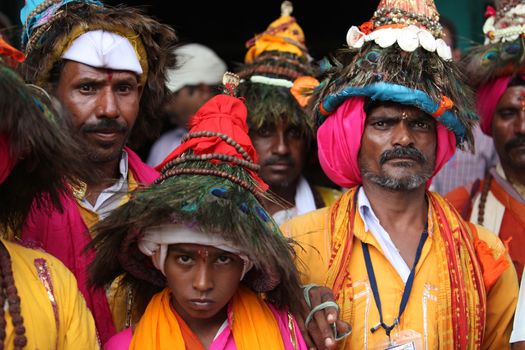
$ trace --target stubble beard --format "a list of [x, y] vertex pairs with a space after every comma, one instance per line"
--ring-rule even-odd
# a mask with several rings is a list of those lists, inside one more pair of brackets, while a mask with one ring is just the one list
[[393, 177], [386, 175], [382, 175], [374, 174], [362, 168], [362, 176], [370, 181], [375, 184], [387, 189], [394, 191], [411, 191], [418, 188], [427, 182], [430, 178], [432, 174], [419, 174], [398, 178]]

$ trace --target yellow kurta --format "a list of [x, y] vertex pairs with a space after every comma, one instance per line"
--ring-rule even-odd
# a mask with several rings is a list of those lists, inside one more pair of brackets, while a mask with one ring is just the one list
[[[360, 241], [368, 243], [378, 286], [385, 324], [391, 324], [397, 316], [401, 299], [405, 285], [397, 272], [384, 255], [379, 244], [371, 232], [365, 231], [362, 219], [357, 211], [354, 229], [354, 242], [348, 270], [351, 277], [354, 299], [349, 313], [344, 320], [350, 323], [353, 329], [352, 333], [340, 347], [342, 349], [371, 349], [375, 344], [389, 340], [382, 328], [373, 333], [369, 329], [379, 324], [379, 315], [369, 282]], [[433, 236], [437, 231], [436, 227], [429, 224], [429, 236], [423, 248], [420, 260], [416, 268], [416, 272], [410, 297], [399, 324], [393, 331], [393, 336], [400, 330], [414, 330], [422, 334], [422, 344], [424, 349], [439, 349], [437, 334], [438, 325], [437, 304], [439, 292], [438, 256], [443, 255], [436, 252], [437, 246], [433, 242]], [[293, 237], [303, 248], [296, 249], [299, 261], [298, 267], [303, 272], [303, 283], [325, 284], [331, 250], [331, 238], [328, 230], [329, 216], [329, 208], [324, 208], [290, 220], [281, 227], [286, 236]], [[487, 311], [485, 335], [483, 343], [483, 349], [504, 349], [509, 348], [508, 340], [510, 336], [518, 289], [516, 273], [511, 263], [509, 268], [502, 274], [487, 296]], [[481, 227], [477, 227], [479, 238], [487, 243], [496, 258], [506, 251], [498, 237]]]
[[[25, 248], [15, 243], [2, 240], [11, 257], [14, 279], [21, 301], [21, 307], [27, 341], [26, 349], [57, 349], [62, 350], [99, 349], [94, 321], [78, 288], [76, 280], [72, 273], [58, 260], [50, 255], [36, 250]], [[15, 336], [9, 312], [5, 311], [6, 332], [5, 349], [12, 349]]]

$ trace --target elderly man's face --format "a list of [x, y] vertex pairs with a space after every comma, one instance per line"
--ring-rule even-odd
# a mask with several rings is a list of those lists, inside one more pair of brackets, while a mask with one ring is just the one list
[[250, 130], [250, 136], [259, 158], [258, 162], [261, 167], [259, 173], [261, 177], [271, 188], [280, 187], [287, 187], [291, 185], [295, 185], [303, 169], [306, 155], [306, 141], [300, 130], [295, 126], [282, 122], [276, 126], [264, 125], [257, 130]]
[[390, 103], [384, 103], [371, 108], [367, 114], [359, 155], [359, 165], [364, 181], [368, 180], [385, 188], [402, 191], [412, 190], [421, 186], [431, 177], [434, 168], [437, 139], [436, 132], [436, 122], [431, 116], [414, 107]]
[[120, 158], [125, 144], [139, 113], [139, 104], [142, 92], [142, 88], [135, 73], [126, 71], [110, 70], [96, 68], [80, 63], [68, 60], [61, 73], [56, 90], [56, 94], [58, 98], [70, 114], [73, 126], [86, 145], [86, 151], [90, 160], [94, 162], [106, 162], [115, 160]]
[[492, 123], [492, 130], [495, 147], [501, 162], [505, 169], [509, 168], [517, 170], [525, 170], [525, 86], [512, 86], [507, 89], [498, 102]]

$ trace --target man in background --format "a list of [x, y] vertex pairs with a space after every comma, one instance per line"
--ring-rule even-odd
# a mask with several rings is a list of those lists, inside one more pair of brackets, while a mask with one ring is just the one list
[[[477, 124], [473, 130], [475, 148], [473, 153], [469, 151], [458, 149], [455, 154], [433, 179], [431, 189], [432, 190], [439, 193], [443, 196], [458, 187], [469, 185], [479, 178], [483, 178], [490, 168], [496, 165], [498, 158], [491, 138], [483, 133]], [[458, 47], [456, 27], [451, 20], [442, 17], [440, 21], [443, 27], [443, 31], [444, 35], [443, 39], [450, 47], [452, 51], [452, 57], [455, 61], [459, 61], [461, 57], [461, 52]]]
[[239, 94], [246, 99], [248, 110], [248, 124], [252, 141], [257, 152], [260, 167], [259, 174], [270, 187], [271, 191], [281, 199], [281, 203], [265, 201], [265, 208], [279, 225], [293, 217], [330, 205], [339, 197], [340, 192], [334, 189], [318, 186], [307, 180], [304, 173], [314, 153], [315, 143], [314, 123], [307, 111], [307, 104], [313, 89], [319, 82], [314, 78], [316, 71], [306, 48], [304, 33], [295, 19], [291, 16], [292, 4], [286, 0], [281, 7], [281, 17], [271, 23], [265, 32], [257, 35], [247, 42], [248, 51], [245, 58], [245, 63], [238, 73], [242, 80], [239, 89]]
[[157, 166], [173, 150], [180, 145], [182, 137], [187, 133], [187, 122], [204, 103], [219, 92], [218, 87], [227, 68], [226, 63], [210, 48], [197, 43], [190, 43], [178, 47], [174, 50], [179, 65], [174, 69], [168, 71], [168, 77], [167, 86], [169, 90], [163, 106], [163, 112], [166, 117], [165, 122], [176, 127], [164, 133], [153, 145], [149, 153], [147, 163], [151, 166]]

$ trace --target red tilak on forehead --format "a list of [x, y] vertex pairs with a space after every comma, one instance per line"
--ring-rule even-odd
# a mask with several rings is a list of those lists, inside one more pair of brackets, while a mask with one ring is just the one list
[[109, 70], [108, 69], [107, 74], [109, 82], [111, 82], [113, 77], [113, 71]]
[[209, 254], [209, 250], [206, 248], [199, 248], [197, 252], [199, 255], [201, 257], [206, 260], [207, 257], [208, 259]]

